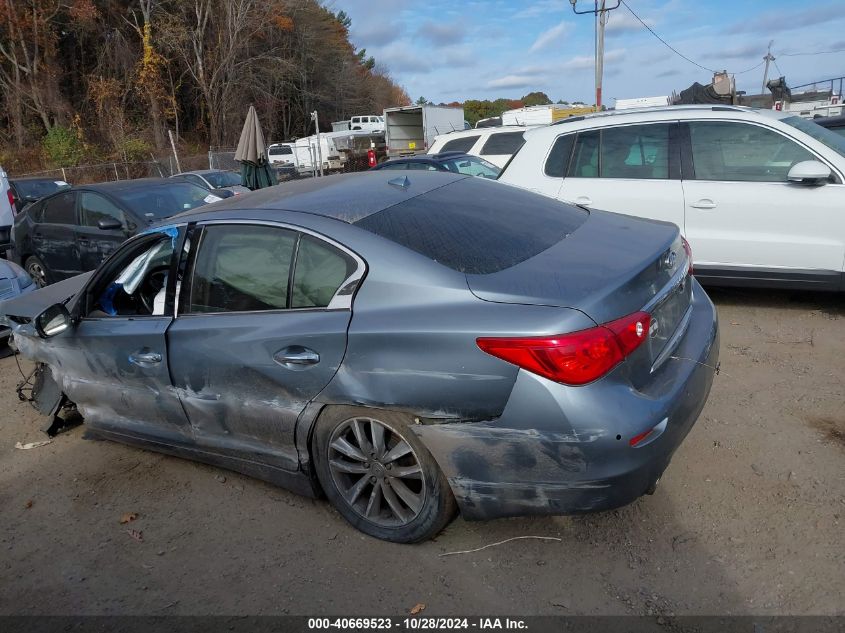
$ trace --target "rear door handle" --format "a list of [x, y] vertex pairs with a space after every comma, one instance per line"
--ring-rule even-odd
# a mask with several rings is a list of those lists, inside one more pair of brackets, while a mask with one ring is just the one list
[[129, 355], [129, 362], [142, 367], [147, 367], [161, 363], [163, 357], [159, 353], [145, 349], [141, 349]]
[[592, 205], [592, 199], [586, 196], [580, 196], [575, 199], [575, 203], [579, 205], [588, 206]]
[[320, 362], [320, 357], [318, 353], [310, 349], [300, 346], [290, 346], [278, 351], [273, 357], [274, 361], [279, 364], [290, 369], [304, 369]]
[[704, 198], [706, 199], [701, 199], [694, 203], [690, 203], [690, 207], [700, 209], [711, 209], [716, 208], [716, 204], [713, 200]]

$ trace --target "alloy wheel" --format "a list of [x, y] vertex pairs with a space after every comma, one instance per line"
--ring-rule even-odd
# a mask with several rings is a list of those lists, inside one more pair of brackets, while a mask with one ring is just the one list
[[40, 289], [47, 285], [46, 277], [46, 273], [41, 265], [36, 262], [32, 262], [27, 267], [27, 271]]
[[424, 507], [426, 492], [425, 480], [419, 459], [412, 447], [397, 430], [378, 420], [367, 417], [356, 417], [347, 420], [338, 425], [331, 437], [328, 448], [328, 462], [333, 482], [346, 503], [359, 515], [367, 520], [384, 527], [398, 527], [406, 525], [416, 518]]

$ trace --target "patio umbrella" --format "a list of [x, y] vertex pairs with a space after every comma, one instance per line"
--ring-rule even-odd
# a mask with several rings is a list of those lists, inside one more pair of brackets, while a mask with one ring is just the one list
[[252, 190], [270, 186], [277, 184], [277, 178], [270, 166], [266, 153], [264, 136], [261, 127], [255, 108], [250, 105], [234, 158], [241, 163], [241, 174], [242, 184]]

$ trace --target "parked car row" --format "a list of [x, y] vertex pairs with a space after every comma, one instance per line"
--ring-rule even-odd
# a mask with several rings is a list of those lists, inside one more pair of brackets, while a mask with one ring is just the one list
[[[49, 367], [45, 382], [61, 386], [43, 409], [54, 410], [65, 397], [79, 407], [91, 434], [232, 468], [313, 496], [323, 494], [353, 526], [377, 538], [411, 543], [435, 536], [458, 510], [468, 520], [527, 514], [566, 514], [613, 508], [653, 492], [673, 454], [699, 416], [719, 368], [718, 314], [693, 273], [708, 281], [843, 289], [845, 139], [807, 120], [783, 114], [720, 106], [677, 106], [576, 117], [532, 130], [489, 129], [450, 133], [441, 145], [461, 150], [394, 158], [365, 173], [289, 183], [256, 196], [233, 196], [209, 209], [187, 191], [182, 213], [158, 213], [152, 200], [131, 204], [115, 184], [61, 191], [30, 206], [14, 223], [14, 248], [56, 235], [42, 253], [88, 245], [92, 272], [0, 305], [24, 355]], [[478, 156], [492, 142], [505, 169]], [[58, 261], [50, 270], [57, 279], [79, 272]], [[408, 117], [390, 122], [410, 133], [415, 123]], [[120, 232], [100, 249], [104, 231]]]

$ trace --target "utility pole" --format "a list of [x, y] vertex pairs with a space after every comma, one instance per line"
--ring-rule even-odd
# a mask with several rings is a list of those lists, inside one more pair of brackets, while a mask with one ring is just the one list
[[311, 117], [314, 122], [315, 126], [317, 143], [316, 152], [319, 168], [319, 175], [322, 176], [324, 175], [323, 171], [322, 154], [321, 142], [321, 138], [318, 121], [318, 114], [316, 110], [311, 113]]
[[771, 40], [768, 45], [767, 55], [763, 58], [765, 62], [764, 74], [762, 87], [761, 94], [766, 94], [769, 66], [770, 62], [775, 61], [775, 57], [771, 55], [771, 47], [773, 43], [773, 40]]
[[601, 111], [602, 103], [602, 89], [605, 27], [607, 20], [607, 10], [605, 6], [605, 0], [601, 0], [596, 7], [596, 34], [595, 41], [596, 45], [595, 56], [595, 81], [596, 107], [597, 111]]
[[593, 0], [594, 7], [591, 9], [580, 11], [576, 8], [577, 0], [570, 0], [574, 14], [580, 14], [578, 15], [591, 13], [595, 15], [596, 24], [595, 29], [595, 102], [597, 111], [601, 111], [602, 103], [602, 89], [604, 46], [604, 35], [608, 17], [606, 13], [619, 7], [621, 2], [618, 0], [614, 6], [607, 7], [606, 0]]

